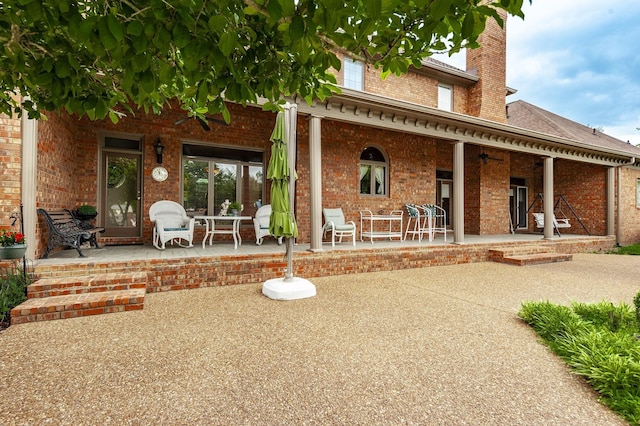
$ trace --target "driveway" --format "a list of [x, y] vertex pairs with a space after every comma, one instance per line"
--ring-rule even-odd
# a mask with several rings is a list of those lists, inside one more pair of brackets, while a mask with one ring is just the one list
[[631, 303], [640, 286], [640, 258], [629, 256], [578, 254], [572, 262], [522, 267], [493, 263], [481, 263], [312, 279], [319, 294], [313, 298], [295, 301], [273, 301], [261, 295], [261, 284], [148, 294], [142, 311], [13, 326], [0, 334], [0, 424], [50, 424], [365, 425], [419, 424], [424, 425], [492, 424], [497, 425], [625, 425], [624, 421], [599, 403], [595, 394], [537, 339], [536, 334], [516, 317], [522, 300], [548, 300], [559, 303], [609, 301]]

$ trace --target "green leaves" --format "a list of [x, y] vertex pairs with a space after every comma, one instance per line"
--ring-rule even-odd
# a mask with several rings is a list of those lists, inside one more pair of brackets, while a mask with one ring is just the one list
[[235, 50], [236, 44], [236, 37], [234, 33], [225, 32], [220, 36], [220, 40], [218, 46], [218, 47], [223, 54], [228, 57]]
[[608, 301], [590, 305], [573, 303], [571, 308], [544, 302], [528, 302], [523, 304], [519, 316], [534, 328], [551, 349], [568, 363], [576, 374], [583, 376], [602, 397], [602, 401], [630, 422], [636, 424], [640, 422], [640, 345], [636, 337], [638, 333], [638, 325], [635, 321], [635, 313], [627, 304], [614, 305]]
[[[40, 117], [39, 109], [62, 109], [95, 119], [108, 116], [115, 121], [120, 117], [116, 112], [136, 105], [145, 110], [160, 111], [166, 102], [175, 98], [190, 112], [220, 112], [230, 120], [221, 94], [238, 103], [254, 102], [260, 97], [268, 99], [270, 107], [277, 108], [283, 96], [298, 94], [309, 102], [327, 97], [339, 91], [332, 73], [342, 66], [335, 52], [352, 52], [355, 58], [381, 69], [382, 75], [402, 75], [436, 50], [456, 51], [466, 46], [474, 46], [487, 18], [500, 19], [496, 7], [520, 16], [523, 0], [496, 0], [492, 3], [481, 3], [477, 0], [360, 0], [223, 0], [212, 2], [195, 1], [123, 0], [78, 3], [65, 0], [10, 0], [1, 2], [0, 33], [0, 80], [4, 83], [0, 99], [0, 111], [6, 112], [23, 106], [31, 117]], [[17, 91], [31, 97], [34, 104], [18, 102], [13, 94]], [[22, 29], [20, 38], [14, 38], [14, 28]]]

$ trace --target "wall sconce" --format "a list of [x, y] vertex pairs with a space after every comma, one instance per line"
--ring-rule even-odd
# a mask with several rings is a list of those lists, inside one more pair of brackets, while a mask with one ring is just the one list
[[163, 152], [165, 147], [162, 144], [159, 138], [158, 137], [156, 144], [154, 145], [156, 156], [157, 154], [157, 162], [158, 164], [162, 164], [162, 158]]

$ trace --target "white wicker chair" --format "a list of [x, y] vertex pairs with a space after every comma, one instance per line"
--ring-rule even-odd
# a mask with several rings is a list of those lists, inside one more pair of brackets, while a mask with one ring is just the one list
[[[193, 247], [193, 240], [195, 219], [188, 217], [182, 205], [176, 202], [163, 200], [155, 203], [150, 207], [149, 212], [150, 220], [154, 222], [153, 235], [153, 243], [156, 248], [161, 250], [165, 249], [165, 242], [176, 243], [182, 247]], [[189, 244], [184, 246], [182, 240]]]
[[346, 222], [341, 208], [336, 208], [332, 209], [326, 208], [322, 210], [325, 221], [324, 230], [324, 237], [326, 237], [327, 232], [331, 232], [331, 238], [332, 246], [335, 246], [336, 237], [338, 237], [338, 242], [342, 243], [342, 236], [351, 236], [353, 240], [353, 246], [356, 246], [356, 224], [352, 221]]
[[[265, 237], [271, 236], [269, 231], [269, 227], [271, 211], [271, 206], [269, 203], [258, 208], [255, 215], [253, 219], [254, 227], [256, 238], [256, 244], [260, 246], [263, 242]], [[282, 243], [282, 237], [277, 239], [279, 245]]]

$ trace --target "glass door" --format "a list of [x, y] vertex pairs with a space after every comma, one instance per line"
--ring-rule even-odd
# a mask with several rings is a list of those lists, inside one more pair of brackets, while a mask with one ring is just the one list
[[452, 180], [444, 179], [436, 179], [436, 202], [439, 206], [445, 210], [446, 214], [446, 227], [451, 228], [452, 219], [451, 218], [451, 205], [453, 182]]
[[528, 188], [524, 186], [510, 186], [510, 206], [511, 224], [513, 229], [517, 229], [528, 228], [527, 206], [528, 194]]
[[102, 167], [104, 184], [102, 194], [102, 202], [100, 216], [104, 222], [105, 232], [104, 237], [141, 237], [141, 226], [140, 201], [141, 197], [140, 176], [141, 154], [133, 153], [124, 153], [103, 151], [103, 162]]

